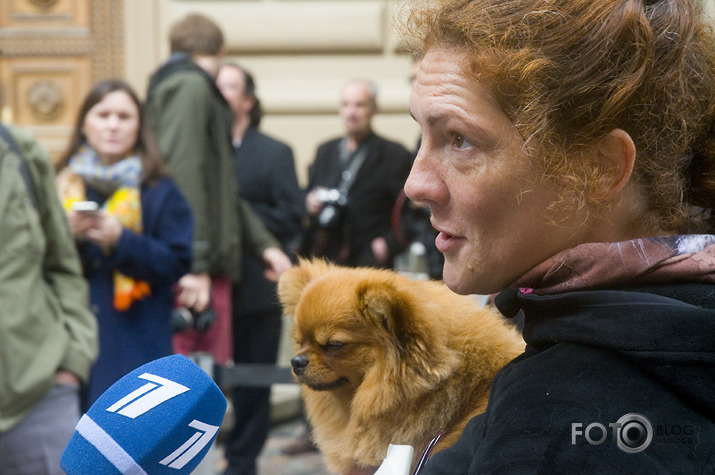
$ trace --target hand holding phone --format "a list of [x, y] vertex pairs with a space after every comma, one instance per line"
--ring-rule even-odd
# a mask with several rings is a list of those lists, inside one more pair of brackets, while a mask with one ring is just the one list
[[99, 208], [98, 203], [93, 201], [79, 201], [72, 203], [71, 207], [74, 211], [78, 212], [93, 215], [97, 215]]
[[91, 201], [75, 201], [70, 205], [71, 211], [67, 215], [71, 231], [74, 237], [79, 240], [86, 240], [89, 229], [96, 225], [97, 219], [99, 216], [99, 208], [98, 203]]

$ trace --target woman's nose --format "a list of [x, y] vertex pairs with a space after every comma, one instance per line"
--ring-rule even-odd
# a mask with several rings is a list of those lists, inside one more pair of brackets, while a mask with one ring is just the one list
[[405, 183], [404, 187], [405, 195], [412, 200], [422, 201], [421, 196], [420, 198], [422, 185], [420, 182], [421, 178], [420, 174], [416, 168], [414, 163], [408, 177]]
[[114, 129], [118, 127], [120, 122], [119, 118], [113, 115], [108, 117], [107, 122], [108, 126], [112, 129]]
[[418, 152], [407, 180], [404, 187], [405, 193], [411, 200], [426, 203], [438, 201], [439, 193], [439, 181], [429, 159], [429, 152], [422, 143]]

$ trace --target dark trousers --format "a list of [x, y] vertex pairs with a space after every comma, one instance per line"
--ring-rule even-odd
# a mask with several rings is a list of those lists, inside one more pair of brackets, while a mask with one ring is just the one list
[[[226, 474], [256, 475], [256, 460], [262, 449], [270, 428], [270, 388], [235, 387], [232, 394], [235, 416], [235, 425], [226, 444], [225, 455], [229, 464]], [[252, 363], [276, 363], [281, 330], [281, 308], [259, 313], [242, 313], [238, 307], [234, 314], [233, 328], [234, 340], [234, 360], [235, 364]]]
[[66, 473], [60, 467], [60, 458], [73, 433], [80, 416], [79, 385], [56, 384], [20, 423], [6, 432], [0, 434], [0, 475], [58, 475]]

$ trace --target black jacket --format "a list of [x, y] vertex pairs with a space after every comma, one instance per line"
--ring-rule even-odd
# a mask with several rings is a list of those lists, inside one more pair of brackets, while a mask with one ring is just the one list
[[521, 309], [525, 318], [524, 335], [528, 350], [499, 373], [493, 382], [487, 411], [470, 421], [457, 444], [436, 454], [420, 474], [565, 473], [715, 473], [715, 284], [677, 284], [625, 290], [580, 291], [548, 296], [540, 296], [511, 289], [497, 296], [497, 307], [512, 316]]
[[[403, 146], [372, 133], [362, 143], [368, 147], [368, 152], [348, 193], [348, 202], [344, 219], [343, 235], [335, 238], [350, 249], [350, 253], [346, 260], [339, 262], [346, 265], [375, 265], [370, 243], [377, 237], [384, 237], [390, 250], [390, 259], [404, 248], [396, 239], [391, 228], [391, 215], [396, 200], [405, 183], [411, 167], [410, 152]], [[317, 186], [332, 188], [338, 185], [342, 168], [339, 157], [339, 149], [342, 138], [336, 138], [320, 145], [309, 171], [308, 193]], [[305, 250], [310, 248], [316, 231], [314, 221], [307, 232]], [[326, 257], [334, 260], [337, 254], [330, 251]]]
[[[295, 169], [293, 153], [289, 146], [262, 133], [257, 128], [249, 127], [244, 135], [240, 147], [234, 149], [236, 170], [241, 196], [250, 203], [253, 210], [267, 228], [281, 243], [284, 249], [289, 252], [299, 237], [303, 212], [303, 195], [298, 184]], [[276, 292], [276, 283], [267, 280], [264, 276], [265, 267], [261, 259], [246, 252], [243, 261], [243, 280], [238, 291], [240, 297], [236, 303], [238, 313], [261, 311], [280, 308]]]

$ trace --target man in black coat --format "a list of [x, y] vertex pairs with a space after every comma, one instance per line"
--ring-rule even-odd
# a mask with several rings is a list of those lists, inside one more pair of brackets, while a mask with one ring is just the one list
[[[260, 103], [255, 94], [255, 83], [250, 73], [236, 64], [221, 65], [217, 78], [217, 85], [231, 107], [233, 118], [232, 136], [237, 177], [242, 197], [247, 200], [266, 227], [281, 243], [286, 251], [294, 247], [300, 234], [303, 211], [303, 196], [297, 181], [292, 150], [289, 146], [262, 133], [258, 129], [262, 114]], [[259, 258], [247, 253], [243, 260], [243, 281], [234, 287], [233, 326], [234, 363], [275, 363], [281, 332], [281, 308], [278, 302], [275, 283], [264, 278], [264, 266]], [[226, 446], [226, 457], [229, 463], [226, 474], [252, 475], [256, 473], [256, 460], [265, 442], [270, 425], [270, 388], [236, 387], [232, 393], [235, 417], [235, 425]]]
[[391, 216], [395, 201], [403, 187], [411, 166], [410, 154], [404, 146], [379, 136], [372, 131], [372, 118], [378, 111], [375, 85], [364, 79], [352, 79], [345, 84], [341, 92], [340, 114], [346, 129], [346, 135], [326, 142], [319, 146], [314, 163], [310, 166], [306, 200], [306, 210], [310, 218], [310, 224], [304, 236], [302, 253], [327, 258], [343, 265], [393, 267], [393, 257], [405, 247], [396, 240], [391, 228]]

